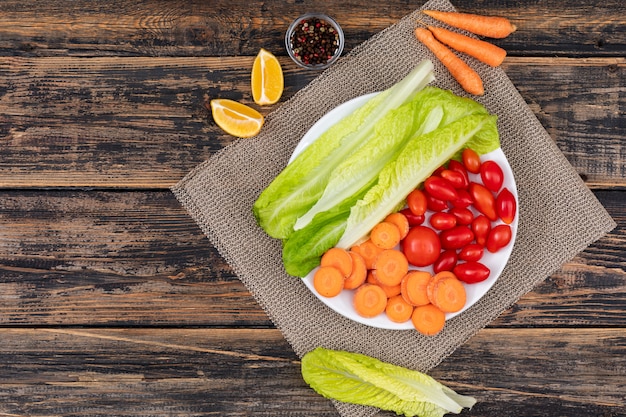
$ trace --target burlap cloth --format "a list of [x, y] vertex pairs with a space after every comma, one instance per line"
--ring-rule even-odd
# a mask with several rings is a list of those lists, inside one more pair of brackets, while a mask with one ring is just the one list
[[[329, 309], [308, 290], [300, 279], [287, 276], [282, 268], [280, 242], [268, 237], [255, 223], [251, 208], [258, 195], [284, 167], [298, 142], [314, 122], [337, 105], [362, 94], [383, 90], [399, 80], [424, 58], [430, 58], [435, 65], [436, 85], [463, 94], [444, 68], [412, 35], [420, 11], [412, 13], [357, 47], [268, 116], [260, 134], [252, 139], [242, 139], [223, 149], [193, 170], [171, 189], [265, 311], [299, 356], [318, 346], [360, 352], [403, 366], [428, 371], [567, 261], [615, 227], [615, 223], [576, 173], [536, 118], [503, 71], [471, 61], [484, 80], [486, 94], [478, 100], [499, 117], [502, 148], [513, 170], [519, 193], [519, 226], [516, 241], [508, 265], [492, 289], [473, 307], [448, 322], [443, 332], [433, 337], [425, 337], [412, 330], [381, 330], [353, 322]], [[376, 409], [335, 403], [341, 416], [363, 416], [376, 414]], [[444, 10], [455, 10], [447, 0], [432, 0], [422, 7]]]

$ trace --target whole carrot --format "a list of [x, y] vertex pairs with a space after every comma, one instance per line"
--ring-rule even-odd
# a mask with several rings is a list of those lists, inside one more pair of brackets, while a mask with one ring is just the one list
[[435, 39], [432, 33], [427, 29], [419, 27], [415, 29], [415, 34], [418, 40], [424, 44], [442, 63], [449, 71], [452, 76], [456, 79], [466, 92], [476, 95], [484, 95], [484, 90], [483, 83], [479, 75], [453, 52], [444, 45]]
[[469, 37], [463, 34], [451, 31], [443, 28], [428, 26], [428, 28], [433, 34], [436, 39], [454, 49], [467, 54], [479, 60], [484, 63], [494, 67], [501, 65], [506, 56], [506, 51], [502, 48], [485, 41]]
[[454, 12], [448, 12], [433, 10], [423, 10], [423, 13], [435, 19], [457, 28], [466, 30], [478, 35], [493, 38], [502, 38], [506, 37], [516, 30], [516, 26], [511, 23], [507, 18], [495, 16], [487, 16], [474, 14]]

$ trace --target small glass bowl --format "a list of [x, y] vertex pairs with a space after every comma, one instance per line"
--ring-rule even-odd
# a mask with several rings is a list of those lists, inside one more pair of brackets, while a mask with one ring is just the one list
[[[287, 31], [285, 37], [285, 44], [287, 52], [294, 62], [301, 67], [314, 70], [322, 70], [327, 68], [340, 57], [344, 47], [345, 40], [343, 31], [338, 23], [330, 17], [322, 13], [308, 13], [299, 17], [292, 22]], [[323, 47], [320, 43], [322, 39], [326, 41], [327, 46], [329, 41], [333, 41], [331, 48]], [[312, 29], [307, 25], [311, 22], [317, 22], [316, 27]], [[318, 36], [317, 40], [313, 39], [314, 43], [310, 43], [310, 36]], [[309, 45], [310, 49], [303, 51], [303, 44]], [[306, 22], [307, 26], [303, 26]]]

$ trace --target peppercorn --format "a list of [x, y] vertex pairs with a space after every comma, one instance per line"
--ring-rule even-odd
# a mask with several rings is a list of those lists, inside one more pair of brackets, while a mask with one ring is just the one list
[[336, 54], [339, 47], [339, 35], [333, 26], [328, 22], [322, 19], [315, 17], [311, 17], [300, 21], [295, 27], [290, 39], [291, 48], [295, 57], [305, 65], [310, 66], [325, 65]]

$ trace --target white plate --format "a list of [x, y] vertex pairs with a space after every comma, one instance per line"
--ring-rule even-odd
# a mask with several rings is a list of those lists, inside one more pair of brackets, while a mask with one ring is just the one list
[[[512, 231], [512, 238], [510, 243], [504, 248], [494, 254], [485, 250], [481, 263], [485, 264], [491, 271], [490, 276], [483, 282], [472, 284], [464, 284], [467, 294], [467, 301], [465, 307], [459, 312], [446, 314], [447, 320], [465, 311], [479, 300], [493, 285], [501, 274], [508, 261], [513, 248], [518, 225], [519, 203], [518, 203], [515, 218], [511, 225]], [[414, 328], [411, 322], [399, 323], [391, 322], [384, 313], [372, 318], [365, 318], [356, 313], [352, 303], [354, 290], [344, 290], [338, 296], [330, 298], [322, 296], [313, 288], [313, 278], [314, 270], [303, 278], [305, 285], [326, 305], [338, 313], [354, 321], [377, 328], [397, 330], [412, 329]], [[305, 148], [320, 136], [329, 127], [362, 105], [376, 93], [371, 93], [351, 100], [337, 107], [318, 120], [304, 136], [294, 151], [290, 162]], [[518, 196], [516, 186], [511, 168], [502, 150], [498, 148], [497, 150], [481, 156], [481, 160], [495, 160], [503, 170], [505, 179], [503, 186], [509, 189], [517, 200]], [[432, 268], [410, 268], [424, 270], [432, 272]], [[476, 174], [470, 174], [470, 179], [477, 180]], [[427, 218], [424, 224], [429, 224]]]

